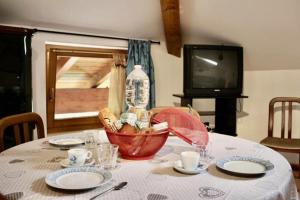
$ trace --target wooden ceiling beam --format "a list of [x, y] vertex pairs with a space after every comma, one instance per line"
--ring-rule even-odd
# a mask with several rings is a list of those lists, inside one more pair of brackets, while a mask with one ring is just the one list
[[168, 53], [176, 56], [179, 57], [181, 56], [181, 48], [182, 44], [181, 33], [180, 25], [179, 6], [179, 0], [160, 0], [162, 16], [163, 20], [165, 36], [166, 40], [166, 44], [168, 52]]
[[80, 58], [76, 57], [70, 57], [59, 70], [57, 70], [56, 76], [56, 80], [57, 80], [62, 76], [64, 72], [68, 71], [78, 60]]

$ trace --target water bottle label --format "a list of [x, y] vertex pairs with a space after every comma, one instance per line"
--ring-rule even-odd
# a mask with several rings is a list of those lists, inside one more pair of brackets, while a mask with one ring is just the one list
[[128, 76], [126, 80], [126, 93], [125, 91], [126, 97], [126, 102], [129, 107], [144, 108], [147, 106], [149, 99], [149, 79], [147, 75], [142, 71], [140, 67], [132, 71]]

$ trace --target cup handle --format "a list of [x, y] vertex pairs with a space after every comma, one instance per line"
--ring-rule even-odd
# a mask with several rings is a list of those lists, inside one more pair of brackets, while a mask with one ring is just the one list
[[87, 152], [87, 156], [86, 160], [88, 160], [92, 158], [92, 153], [93, 152], [89, 151]]

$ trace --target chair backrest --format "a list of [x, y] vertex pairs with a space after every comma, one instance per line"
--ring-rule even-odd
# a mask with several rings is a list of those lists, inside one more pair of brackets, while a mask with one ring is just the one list
[[288, 125], [288, 131], [287, 138], [291, 139], [292, 137], [292, 119], [293, 103], [295, 104], [296, 102], [299, 106], [300, 102], [300, 98], [296, 97], [276, 97], [271, 100], [269, 104], [269, 112], [268, 131], [268, 137], [273, 137], [274, 120], [275, 110], [275, 104], [279, 102], [280, 104], [281, 102], [281, 138], [285, 138], [285, 133], [286, 115], [286, 105], [289, 105], [287, 106], [288, 114], [288, 121], [287, 119]]
[[0, 192], [0, 200], [6, 200], [8, 199], [4, 197], [6, 196], [3, 196]]
[[1, 153], [4, 149], [4, 137], [5, 129], [9, 127], [13, 127], [14, 137], [15, 135], [16, 145], [17, 145], [21, 143], [21, 135], [19, 134], [23, 133], [24, 141], [25, 142], [27, 142], [31, 140], [30, 133], [29, 124], [34, 124], [37, 128], [37, 134], [38, 138], [42, 138], [45, 137], [44, 128], [43, 122], [41, 118], [38, 114], [33, 112], [28, 112], [30, 113], [23, 113], [5, 117], [0, 120], [0, 151]]

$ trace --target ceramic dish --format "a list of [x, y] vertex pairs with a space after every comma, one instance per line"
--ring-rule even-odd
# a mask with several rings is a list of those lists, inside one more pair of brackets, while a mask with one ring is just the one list
[[51, 144], [57, 146], [73, 146], [82, 144], [85, 142], [82, 139], [74, 137], [68, 137], [64, 138], [53, 138], [48, 141]]
[[176, 171], [186, 174], [198, 174], [205, 171], [208, 167], [208, 165], [204, 164], [200, 165], [194, 170], [188, 170], [184, 169], [182, 164], [181, 160], [178, 160], [174, 162], [174, 166], [173, 166]]
[[250, 157], [246, 157], [235, 156], [224, 159], [218, 160], [216, 163], [216, 167], [221, 171], [228, 174], [237, 176], [246, 177], [252, 177], [263, 176], [267, 171], [271, 170], [275, 167], [274, 166], [271, 162], [264, 160], [256, 158]]
[[100, 169], [96, 167], [79, 167], [75, 168], [66, 168], [61, 170], [55, 171], [47, 175], [45, 179], [46, 184], [54, 188], [66, 190], [83, 190], [95, 188], [103, 185], [109, 182], [112, 178], [112, 174], [108, 171]]
[[[74, 167], [80, 167], [78, 166], [74, 166], [69, 164], [69, 159], [64, 159], [60, 161], [60, 165], [65, 168]], [[91, 159], [91, 160], [84, 162], [86, 163], [82, 166], [90, 166], [94, 164], [95, 163], [95, 159]]]

